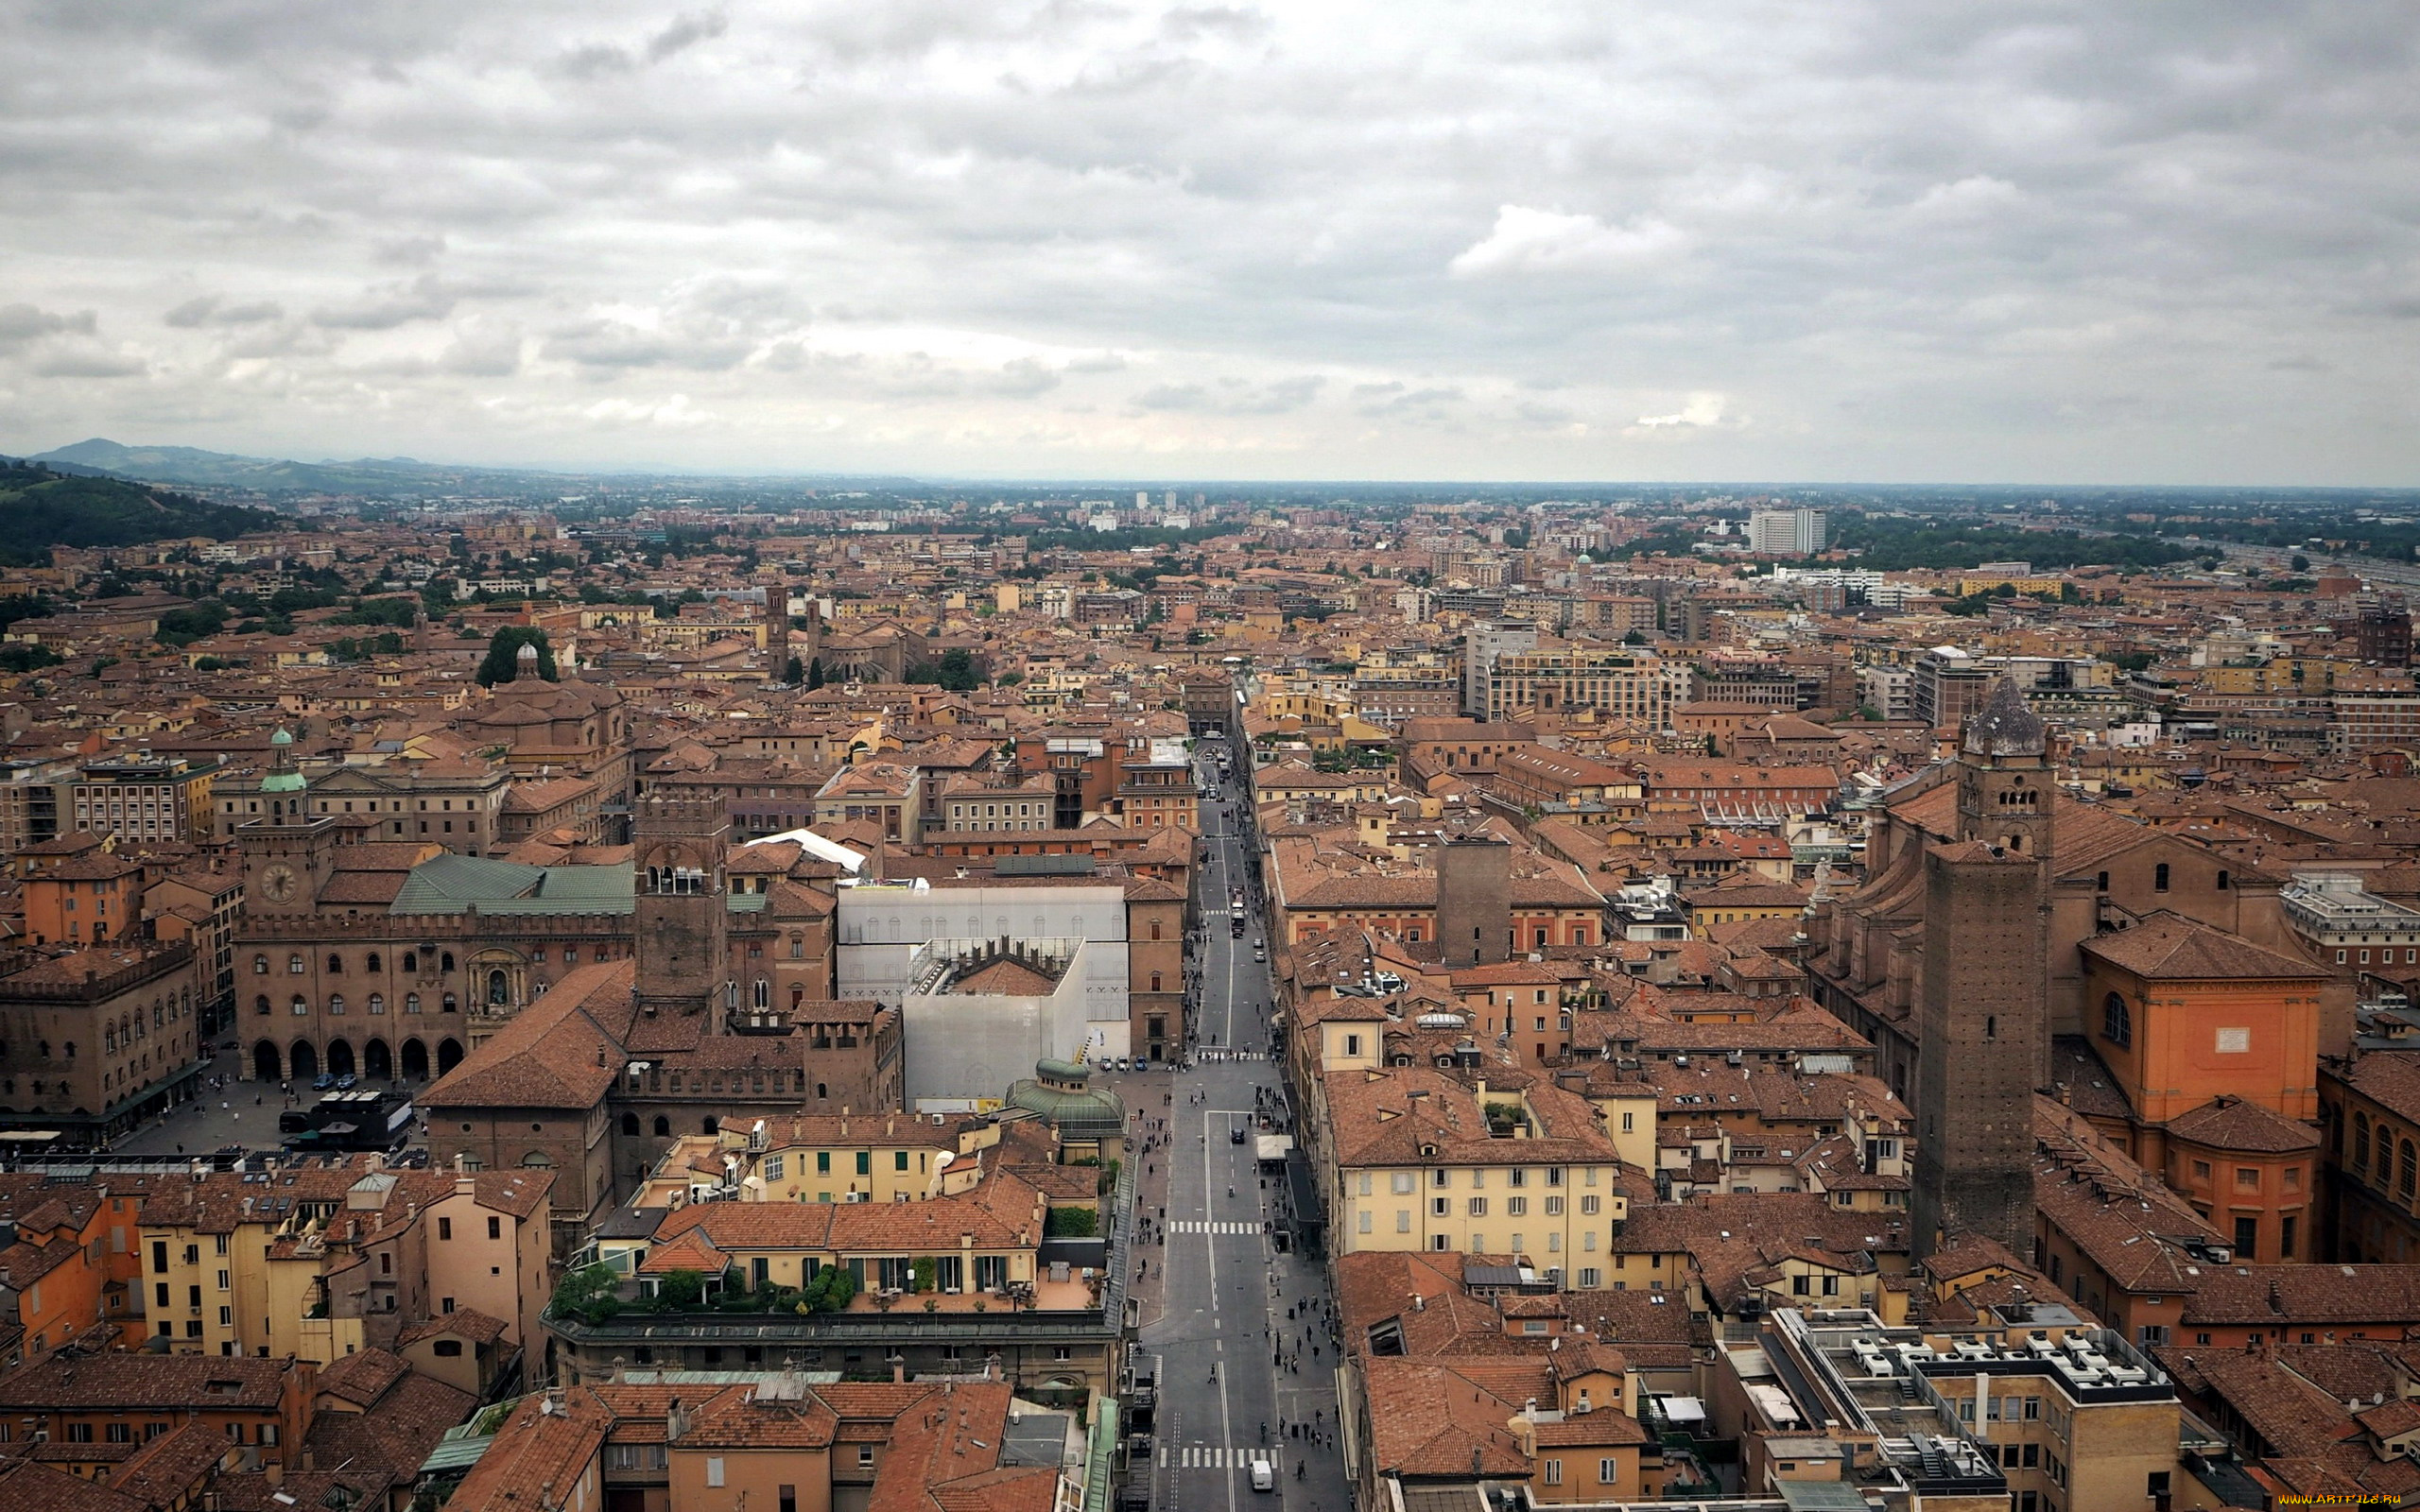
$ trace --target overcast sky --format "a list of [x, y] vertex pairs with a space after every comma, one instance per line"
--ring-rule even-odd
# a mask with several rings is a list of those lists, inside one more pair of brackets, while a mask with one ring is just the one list
[[12, 0], [0, 25], [0, 451], [32, 452], [89, 437], [280, 455], [761, 471], [853, 469], [1035, 477], [1703, 479], [2420, 483], [2420, 29], [2401, 4], [1547, 3], [1228, 6], [898, 0], [648, 8], [602, 0]]

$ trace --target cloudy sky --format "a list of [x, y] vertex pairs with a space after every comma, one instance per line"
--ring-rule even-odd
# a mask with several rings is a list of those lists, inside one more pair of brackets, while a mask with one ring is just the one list
[[2402, 5], [2259, 3], [1599, 3], [1161, 6], [1115, 0], [795, 0], [694, 7], [537, 0], [10, 0], [0, 20], [0, 451], [35, 451], [93, 436], [256, 453], [747, 471], [855, 469], [1036, 477], [2031, 480], [2420, 484], [2420, 32]]

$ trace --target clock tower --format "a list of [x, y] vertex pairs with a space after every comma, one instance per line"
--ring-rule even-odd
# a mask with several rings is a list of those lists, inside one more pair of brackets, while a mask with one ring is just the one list
[[282, 728], [271, 736], [271, 768], [260, 784], [263, 814], [239, 827], [236, 835], [243, 852], [247, 884], [246, 910], [251, 917], [312, 912], [328, 869], [328, 854], [335, 841], [333, 820], [308, 814], [307, 782], [295, 765], [291, 734]]

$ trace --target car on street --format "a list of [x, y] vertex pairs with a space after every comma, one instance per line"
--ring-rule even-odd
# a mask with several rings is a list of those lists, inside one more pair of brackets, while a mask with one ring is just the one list
[[1247, 1131], [1245, 1125], [1239, 1122], [1232, 1122], [1231, 1125], [1230, 1138], [1231, 1143], [1239, 1144], [1246, 1143], [1247, 1137]]
[[1275, 1490], [1275, 1471], [1272, 1464], [1266, 1456], [1255, 1456], [1248, 1463], [1252, 1489], [1256, 1492], [1269, 1492]]
[[335, 1078], [332, 1074], [320, 1073], [313, 1081], [312, 1086], [315, 1091], [326, 1091], [332, 1089], [335, 1083]]

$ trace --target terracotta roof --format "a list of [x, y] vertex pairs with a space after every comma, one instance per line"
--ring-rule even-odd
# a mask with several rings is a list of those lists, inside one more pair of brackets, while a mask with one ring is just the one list
[[2217, 1149], [2266, 1154], [2317, 1149], [2321, 1142], [2318, 1131], [2243, 1097], [2222, 1096], [2168, 1122], [2169, 1136]]
[[2130, 929], [2087, 938], [2080, 947], [2086, 954], [2142, 978], [2159, 980], [2323, 979], [2327, 973], [2310, 961], [2289, 956], [2164, 910], [2149, 916]]
[[78, 1355], [62, 1351], [24, 1366], [0, 1379], [0, 1410], [15, 1412], [126, 1408], [134, 1409], [189, 1408], [217, 1411], [275, 1412], [281, 1401], [285, 1376], [294, 1366], [294, 1359], [133, 1353]]
[[625, 959], [576, 968], [417, 1097], [423, 1108], [487, 1107], [591, 1109], [598, 1104], [622, 1070], [626, 1057], [612, 1035], [584, 1010], [592, 997], [607, 1007], [613, 1022], [626, 1022], [636, 962]]

